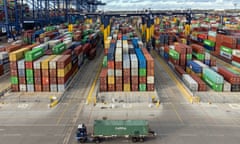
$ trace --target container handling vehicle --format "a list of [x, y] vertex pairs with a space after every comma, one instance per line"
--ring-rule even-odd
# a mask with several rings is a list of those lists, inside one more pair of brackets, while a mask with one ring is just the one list
[[93, 129], [93, 133], [88, 134], [87, 131], [87, 127], [83, 124], [79, 124], [76, 133], [76, 138], [78, 142], [83, 143], [92, 142], [99, 143], [105, 139], [124, 137], [125, 138], [131, 138], [133, 143], [138, 142], [144, 142], [145, 139], [151, 137], [155, 137], [157, 134], [149, 128], [149, 126], [148, 121], [144, 120], [95, 120], [94, 122]]

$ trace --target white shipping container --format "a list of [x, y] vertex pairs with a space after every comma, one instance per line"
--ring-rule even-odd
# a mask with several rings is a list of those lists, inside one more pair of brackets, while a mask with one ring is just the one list
[[49, 49], [52, 49], [53, 47], [61, 42], [60, 40], [51, 40], [47, 43], [49, 44]]
[[22, 92], [26, 92], [27, 90], [27, 86], [24, 84], [19, 84], [19, 91]]
[[205, 52], [205, 60], [210, 60], [211, 56], [208, 52]]
[[115, 69], [115, 76], [122, 76], [123, 74], [122, 70], [118, 69]]
[[108, 69], [108, 76], [114, 76], [114, 69]]
[[30, 84], [28, 84], [27, 87], [27, 91], [30, 92], [34, 92], [34, 85]]
[[25, 69], [25, 59], [24, 59], [17, 61], [17, 68], [20, 69]]
[[138, 76], [138, 68], [131, 68], [131, 76]]
[[131, 63], [131, 68], [138, 68], [138, 60], [136, 54], [132, 54], [130, 55]]
[[182, 79], [186, 86], [192, 91], [198, 91], [198, 84], [191, 76], [187, 74], [183, 74]]
[[115, 61], [117, 62], [121, 62], [122, 60], [122, 49], [120, 48], [116, 48], [115, 55]]
[[9, 57], [8, 52], [0, 52], [0, 59], [3, 59], [1, 60], [8, 58]]
[[41, 69], [41, 61], [42, 61], [50, 56], [44, 56], [42, 57], [36, 61], [34, 61], [33, 65], [34, 69]]
[[232, 55], [233, 55], [237, 57], [240, 57], [240, 50], [234, 49], [233, 48]]
[[53, 92], [57, 92], [58, 91], [58, 87], [57, 84], [51, 84], [50, 87], [50, 91]]
[[154, 84], [154, 76], [147, 76], [147, 84]]
[[231, 90], [231, 84], [228, 82], [224, 80], [223, 88], [223, 92], [230, 92]]
[[47, 42], [51, 39], [49, 37], [44, 37], [44, 42]]
[[70, 46], [71, 48], [72, 42], [72, 40], [64, 40], [63, 43], [66, 44], [66, 45], [67, 50]]
[[143, 42], [139, 40], [138, 41], [138, 45], [141, 50], [143, 47]]
[[130, 68], [130, 64], [129, 55], [128, 54], [124, 54], [123, 57], [123, 68]]
[[49, 45], [48, 42], [46, 42], [44, 43], [39, 45], [33, 48], [33, 49], [38, 48], [43, 48], [44, 50], [45, 51], [49, 49]]
[[64, 92], [65, 90], [65, 85], [63, 84], [59, 84], [57, 85], [58, 87], [57, 86], [58, 92]]
[[116, 47], [117, 48], [122, 48], [122, 41], [121, 40], [117, 40]]
[[209, 66], [198, 60], [192, 60], [203, 68], [208, 68]]
[[57, 56], [49, 62], [49, 68], [52, 69], [57, 69], [57, 63], [58, 59], [59, 59], [63, 56], [59, 55]]

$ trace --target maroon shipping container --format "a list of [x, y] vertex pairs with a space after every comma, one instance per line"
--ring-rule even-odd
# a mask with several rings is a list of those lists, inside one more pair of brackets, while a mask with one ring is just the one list
[[185, 66], [186, 64], [186, 54], [180, 54], [180, 64], [181, 66]]
[[57, 64], [57, 68], [60, 69], [64, 69], [66, 65], [70, 63], [71, 61], [71, 55], [62, 55], [62, 57], [58, 59]]
[[19, 81], [19, 84], [26, 84], [26, 78], [24, 77], [18, 77]]
[[42, 77], [49, 77], [49, 73], [48, 69], [42, 69], [41, 71], [42, 73]]
[[50, 90], [50, 89], [49, 85], [42, 85], [42, 91], [45, 92], [49, 92]]
[[108, 69], [104, 68], [101, 70], [100, 77], [100, 85], [106, 85], [107, 83], [107, 70]]
[[207, 86], [205, 82], [198, 76], [195, 74], [191, 74], [191, 76], [198, 84], [198, 91], [207, 91]]
[[181, 67], [177, 65], [175, 65], [175, 69], [178, 75], [179, 74], [181, 76], [184, 74], [186, 74], [185, 70]]
[[33, 62], [31, 61], [25, 61], [25, 68], [28, 69], [33, 69]]
[[39, 85], [36, 84], [34, 85], [35, 89], [36, 92], [41, 92], [42, 90], [42, 85]]
[[72, 55], [72, 50], [71, 49], [67, 49], [61, 54], [64, 55]]
[[129, 76], [130, 78], [130, 69], [129, 68], [127, 69], [123, 69], [123, 76]]
[[121, 84], [116, 84], [116, 86], [115, 90], [118, 91], [123, 91], [123, 85]]
[[147, 76], [154, 76], [154, 69], [147, 69]]
[[55, 69], [49, 69], [49, 76], [52, 78], [56, 78], [57, 76], [57, 70]]
[[131, 91], [138, 91], [139, 89], [138, 88], [138, 84], [131, 84]]
[[74, 50], [75, 54], [77, 54], [78, 55], [82, 53], [82, 45], [77, 46]]
[[237, 62], [240, 63], [240, 58], [233, 55], [232, 58], [232, 60]]
[[240, 76], [237, 75], [233, 73], [222, 67], [218, 67], [218, 73], [222, 75], [226, 81], [227, 80], [229, 83], [234, 84], [240, 84]]
[[34, 77], [34, 83], [38, 85], [41, 85], [42, 83], [42, 78], [40, 77]]
[[124, 76], [123, 79], [123, 83], [125, 84], [129, 84], [130, 82], [130, 76]]
[[100, 85], [100, 91], [102, 92], [106, 92], [107, 90], [107, 85]]
[[16, 76], [17, 78], [18, 74], [18, 70], [14, 69], [11, 69], [10, 72], [11, 76]]
[[175, 65], [179, 65], [179, 60], [176, 60], [171, 57], [169, 57], [169, 61], [173, 64]]
[[34, 69], [34, 77], [41, 77], [41, 70], [39, 69]]
[[154, 84], [147, 84], [147, 91], [154, 91]]
[[115, 69], [122, 69], [122, 62], [115, 62]]
[[72, 74], [70, 70], [67, 74], [67, 75], [64, 76], [66, 77], [57, 77], [57, 83], [60, 84], [65, 84], [69, 78], [70, 78]]
[[134, 84], [138, 85], [138, 76], [131, 76], [131, 84]]
[[145, 76], [139, 76], [139, 84], [146, 84], [147, 80]]
[[203, 54], [205, 51], [203, 46], [196, 44], [192, 44], [191, 47], [192, 47], [192, 51], [198, 53]]
[[115, 85], [113, 84], [108, 84], [108, 91], [115, 91]]
[[57, 78], [55, 77], [51, 77], [49, 78], [50, 80], [50, 84], [57, 84]]
[[116, 76], [115, 78], [116, 84], [122, 84], [123, 82], [123, 77], [121, 76]]
[[4, 72], [3, 65], [0, 65], [0, 76], [4, 74]]
[[236, 49], [237, 46], [235, 42], [235, 44], [231, 43], [230, 43], [227, 41], [223, 41], [221, 44], [221, 45], [232, 49]]
[[84, 43], [82, 50], [83, 48], [83, 53], [87, 53], [91, 48], [91, 44], [90, 43], [86, 43], [85, 45]]
[[210, 66], [216, 66], [216, 59], [210, 59]]
[[186, 48], [184, 44], [179, 44], [181, 43], [173, 45], [175, 46], [175, 51], [176, 51], [181, 54], [186, 54]]
[[10, 69], [17, 69], [17, 62], [15, 61], [10, 61]]
[[17, 84], [11, 84], [11, 88], [12, 92], [19, 92], [19, 85]]

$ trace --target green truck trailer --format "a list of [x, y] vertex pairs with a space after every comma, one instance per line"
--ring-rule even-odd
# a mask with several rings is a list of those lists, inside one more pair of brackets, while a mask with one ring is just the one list
[[144, 120], [95, 120], [94, 122], [93, 129], [93, 133], [88, 135], [86, 126], [84, 124], [80, 124], [78, 127], [76, 134], [76, 139], [81, 143], [89, 142], [90, 140], [95, 142], [98, 143], [107, 138], [113, 138], [120, 137], [131, 138], [133, 142], [144, 142], [145, 138], [149, 137], [153, 137], [157, 134], [149, 128], [149, 126], [148, 121]]

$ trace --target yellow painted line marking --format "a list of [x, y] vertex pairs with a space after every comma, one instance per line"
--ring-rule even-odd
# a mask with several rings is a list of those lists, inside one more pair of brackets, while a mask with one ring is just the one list
[[102, 64], [101, 64], [98, 69], [97, 73], [93, 82], [91, 88], [87, 97], [86, 103], [89, 104], [91, 101], [92, 103], [93, 98], [92, 100], [92, 95], [96, 85], [98, 77], [99, 77], [102, 66]]
[[168, 74], [172, 80], [176, 83], [178, 88], [181, 92], [185, 98], [187, 100], [191, 103], [193, 102], [193, 98], [192, 97], [187, 91], [185, 88], [179, 81], [175, 76], [168, 66], [164, 63], [166, 62], [162, 62], [164, 61], [160, 59], [158, 55], [157, 55], [155, 51], [153, 53], [155, 57], [157, 57], [158, 62], [162, 65], [164, 69]]

